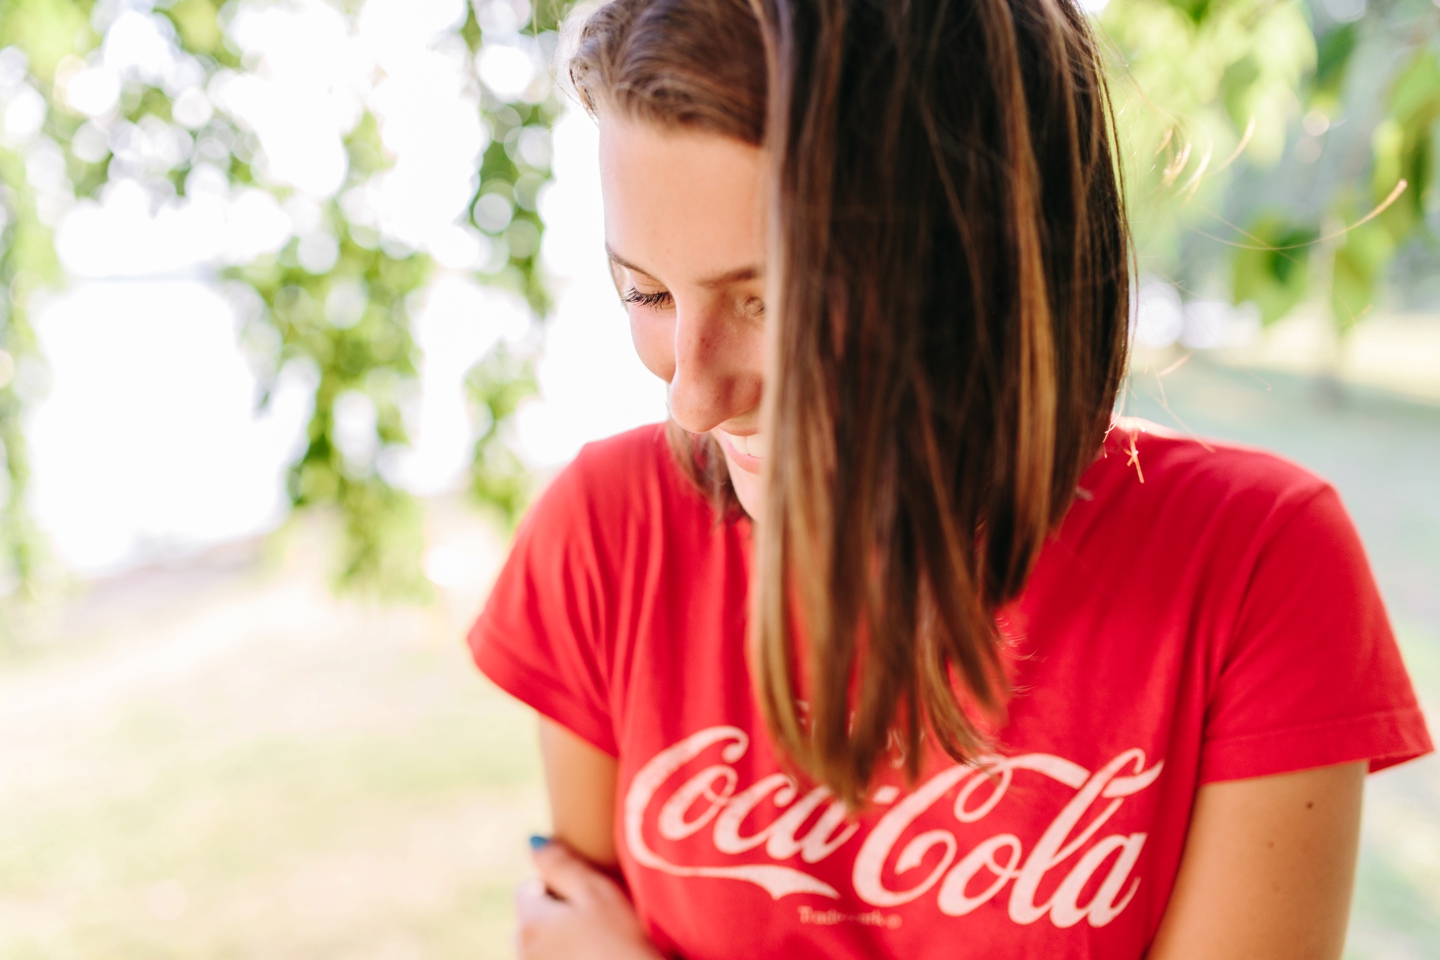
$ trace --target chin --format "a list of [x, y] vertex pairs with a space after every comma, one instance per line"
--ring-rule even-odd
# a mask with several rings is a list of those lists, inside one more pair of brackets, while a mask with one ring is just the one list
[[741, 506], [752, 519], [758, 519], [763, 501], [761, 477], [738, 469], [731, 464], [727, 463], [731, 485]]

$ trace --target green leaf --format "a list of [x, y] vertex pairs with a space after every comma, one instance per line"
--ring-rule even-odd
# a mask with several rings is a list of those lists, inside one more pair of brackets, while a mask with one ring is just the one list
[[208, 0], [180, 0], [161, 11], [176, 26], [183, 47], [192, 52], [199, 52], [213, 55], [222, 49], [223, 34], [218, 22], [217, 7]]
[[1261, 75], [1261, 71], [1253, 55], [1239, 60], [1229, 66], [1223, 75], [1221, 81], [1222, 98], [1229, 116], [1237, 129], [1244, 129], [1251, 115], [1250, 101], [1252, 88]]
[[471, 493], [476, 502], [496, 510], [509, 525], [517, 523], [532, 492], [528, 472], [506, 442], [505, 427], [521, 402], [539, 392], [530, 359], [514, 355], [503, 343], [498, 345], [466, 375], [467, 394], [477, 417], [484, 425], [475, 443], [471, 480]]
[[1232, 261], [1232, 297], [1234, 303], [1253, 302], [1260, 308], [1262, 324], [1269, 325], [1284, 316], [1304, 299], [1308, 286], [1310, 249], [1319, 234], [1313, 227], [1288, 223], [1279, 217], [1271, 215], [1260, 218], [1248, 230], [1245, 245], [1236, 249]]
[[1331, 289], [1331, 308], [1336, 322], [1343, 328], [1348, 328], [1371, 310], [1374, 304], [1377, 290], [1395, 248], [1395, 241], [1383, 226], [1373, 221], [1349, 231], [1339, 239], [1334, 258]]
[[1389, 117], [1380, 124], [1373, 139], [1374, 162], [1373, 185], [1377, 203], [1387, 198], [1402, 177], [1407, 183], [1406, 190], [1380, 218], [1396, 242], [1402, 241], [1423, 223], [1427, 198], [1436, 177], [1435, 135], [1440, 118], [1440, 58], [1430, 49], [1421, 49], [1401, 71], [1390, 91]]
[[1434, 115], [1440, 100], [1440, 57], [1432, 50], [1422, 47], [1396, 80], [1390, 95], [1389, 112], [1394, 119], [1403, 124], [1422, 115]]
[[1171, 5], [1183, 12], [1194, 24], [1199, 25], [1203, 23], [1211, 13], [1213, 8], [1218, 5], [1209, 0], [1169, 0]]
[[94, 46], [96, 38], [89, 24], [91, 3], [80, 0], [0, 0], [0, 49], [14, 43], [28, 55], [31, 72], [46, 84], [50, 83], [61, 60], [73, 54], [86, 52]]
[[1355, 21], [1329, 30], [1317, 39], [1317, 62], [1313, 83], [1317, 90], [1335, 94], [1343, 82], [1350, 59], [1358, 43], [1360, 29]]

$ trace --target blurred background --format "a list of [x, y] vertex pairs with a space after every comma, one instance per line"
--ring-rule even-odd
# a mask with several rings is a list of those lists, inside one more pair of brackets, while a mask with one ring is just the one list
[[[531, 715], [492, 689], [470, 666], [461, 640], [529, 498], [586, 441], [665, 417], [664, 390], [637, 362], [603, 262], [594, 126], [557, 90], [552, 69], [570, 4], [516, 0], [0, 0], [0, 806], [0, 958], [510, 957], [510, 887], [527, 872], [526, 835], [547, 826]], [[1429, 718], [1440, 712], [1440, 8], [1422, 0], [1097, 0], [1086, 6], [1104, 40], [1139, 252], [1133, 320], [1136, 350], [1123, 408], [1184, 431], [1265, 445], [1309, 466], [1337, 484], [1360, 528]], [[1440, 762], [1432, 757], [1370, 778], [1349, 958], [1440, 958]]]

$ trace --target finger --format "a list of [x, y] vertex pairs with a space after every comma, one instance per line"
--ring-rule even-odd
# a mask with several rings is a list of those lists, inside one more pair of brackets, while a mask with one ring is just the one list
[[531, 879], [523, 882], [517, 886], [515, 894], [515, 906], [517, 918], [522, 925], [541, 923], [554, 918], [559, 914], [572, 908], [563, 902], [554, 898], [547, 892], [545, 881], [538, 879]]
[[589, 906], [594, 902], [604, 885], [611, 882], [583, 859], [572, 853], [562, 842], [552, 841], [536, 849], [533, 854], [536, 865], [546, 886], [562, 899], [581, 907]]

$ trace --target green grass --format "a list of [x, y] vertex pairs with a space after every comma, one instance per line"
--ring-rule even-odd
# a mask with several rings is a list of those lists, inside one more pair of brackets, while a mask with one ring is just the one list
[[[0, 698], [0, 958], [7, 960], [157, 960], [161, 958], [495, 958], [511, 956], [511, 890], [528, 871], [527, 834], [546, 829], [533, 716], [482, 680], [469, 662], [460, 639], [484, 580], [446, 608], [378, 610], [332, 599], [321, 584], [297, 592], [292, 568], [258, 583], [251, 579], [216, 597], [205, 620], [168, 624], [166, 637], [211, 629], [215, 607], [246, 619], [243, 640], [201, 661], [105, 689], [93, 704], [6, 714]], [[74, 657], [58, 657], [50, 674], [42, 664], [6, 671], [7, 692], [46, 682], [63, 690]], [[108, 650], [142, 654], [164, 641], [140, 618]]]

